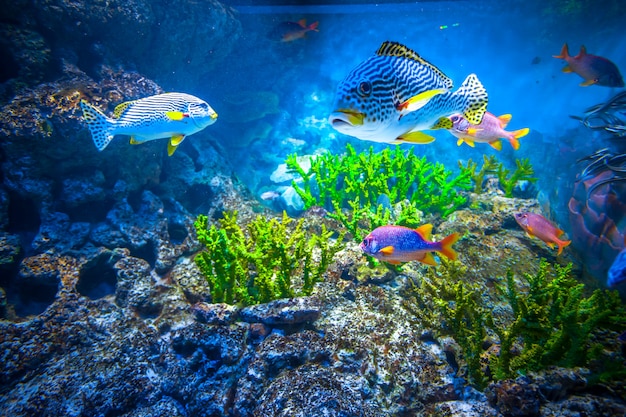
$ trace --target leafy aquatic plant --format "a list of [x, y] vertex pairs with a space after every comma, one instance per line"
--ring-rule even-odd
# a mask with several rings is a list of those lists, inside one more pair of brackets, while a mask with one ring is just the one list
[[220, 228], [213, 224], [209, 227], [207, 215], [199, 215], [195, 223], [198, 239], [206, 248], [195, 257], [195, 262], [206, 278], [211, 289], [212, 301], [246, 305], [264, 303], [275, 299], [306, 295], [310, 295], [316, 282], [319, 282], [330, 264], [335, 253], [341, 249], [342, 234], [335, 242], [331, 243], [333, 232], [327, 230], [323, 224], [318, 235], [309, 235], [303, 228], [304, 219], [300, 219], [292, 228], [293, 221], [284, 213], [281, 221], [258, 216], [243, 229], [237, 222], [237, 212], [227, 213], [219, 220]]
[[[419, 211], [428, 214], [439, 214], [444, 218], [466, 203], [467, 199], [459, 191], [471, 189], [470, 172], [462, 167], [460, 174], [455, 176], [440, 163], [431, 163], [424, 157], [417, 157], [411, 148], [405, 153], [401, 147], [387, 148], [380, 152], [374, 152], [371, 146], [368, 152], [357, 153], [349, 143], [344, 156], [325, 154], [311, 159], [311, 169], [307, 172], [299, 165], [295, 154], [289, 156], [286, 161], [287, 166], [302, 178], [302, 186], [295, 181], [292, 185], [303, 200], [306, 209], [315, 206], [322, 206], [332, 211], [330, 216], [341, 222], [353, 235], [357, 242], [361, 240], [364, 232], [391, 221], [408, 226], [417, 225], [420, 219], [415, 217]], [[390, 209], [397, 206], [396, 212]]]
[[505, 192], [505, 196], [509, 198], [513, 196], [513, 189], [518, 182], [525, 180], [531, 182], [536, 182], [537, 178], [533, 177], [534, 171], [528, 158], [516, 159], [516, 168], [512, 173], [509, 169], [505, 168], [503, 163], [497, 161], [494, 155], [489, 156], [483, 155], [483, 163], [479, 171], [477, 171], [478, 164], [470, 159], [465, 166], [459, 161], [459, 167], [463, 170], [467, 170], [474, 183], [474, 193], [481, 193], [483, 190], [483, 185], [486, 175], [496, 175], [502, 188]]
[[[585, 297], [585, 286], [571, 277], [571, 265], [566, 266], [552, 265], [542, 259], [537, 274], [523, 274], [528, 288], [524, 292], [518, 288], [513, 273], [509, 271], [499, 289], [499, 293], [512, 312], [512, 318], [499, 323], [494, 320], [491, 308], [481, 301], [482, 290], [462, 279], [466, 271], [460, 263], [442, 259], [440, 267], [428, 269], [429, 279], [424, 280], [421, 288], [413, 288], [413, 294], [406, 302], [407, 309], [415, 314], [419, 319], [439, 328], [440, 332], [449, 334], [460, 344], [471, 383], [482, 390], [489, 381], [510, 378], [522, 373], [544, 369], [550, 366], [574, 367], [588, 366], [602, 355], [603, 347], [594, 337], [595, 331], [620, 330], [626, 326], [626, 311], [616, 291], [596, 290], [589, 297]], [[483, 347], [487, 329], [491, 329], [499, 338], [499, 354], [490, 357], [488, 374], [484, 370], [485, 363], [481, 362], [481, 355], [486, 354]], [[623, 376], [626, 370], [622, 365], [619, 370], [595, 369], [598, 374]], [[422, 311], [430, 307], [437, 311], [426, 314]]]

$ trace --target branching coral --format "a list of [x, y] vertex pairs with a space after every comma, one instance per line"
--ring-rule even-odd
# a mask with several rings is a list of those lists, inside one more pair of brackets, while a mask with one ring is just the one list
[[237, 223], [237, 212], [223, 214], [219, 228], [214, 224], [209, 227], [207, 216], [199, 215], [195, 223], [198, 239], [207, 248], [195, 257], [196, 263], [209, 282], [213, 302], [248, 305], [268, 302], [274, 299], [305, 295], [310, 295], [316, 282], [321, 280], [335, 253], [341, 249], [343, 235], [331, 244], [332, 231], [327, 231], [323, 224], [319, 234], [310, 236], [304, 231], [302, 218], [294, 227], [290, 226], [293, 221], [284, 213], [281, 221], [260, 216], [248, 224], [244, 231]]
[[[440, 332], [450, 334], [461, 346], [470, 381], [479, 388], [484, 388], [490, 379], [496, 380], [513, 377], [519, 373], [544, 369], [550, 366], [572, 367], [596, 365], [593, 371], [606, 377], [625, 374], [624, 366], [609, 371], [598, 364], [609, 363], [611, 359], [598, 361], [604, 349], [596, 334], [609, 330], [622, 330], [626, 325], [626, 311], [616, 291], [596, 290], [588, 297], [584, 296], [585, 286], [571, 277], [571, 266], [552, 265], [542, 259], [537, 274], [525, 274], [524, 279], [528, 286], [528, 290], [520, 290], [512, 273], [507, 273], [504, 284], [499, 287], [499, 292], [512, 311], [512, 317], [497, 323], [491, 312], [491, 307], [481, 301], [481, 290], [462, 279], [466, 271], [459, 263], [442, 259], [440, 268], [430, 268], [421, 288], [414, 287], [408, 294], [406, 306], [418, 319], [439, 328]], [[499, 354], [490, 357], [489, 372], [485, 373], [481, 357], [484, 353], [484, 341], [487, 329], [491, 329], [499, 338]], [[422, 313], [431, 307], [437, 312]]]
[[[376, 226], [389, 223], [389, 218], [398, 225], [400, 220], [410, 223], [418, 223], [414, 217], [419, 211], [447, 216], [467, 202], [466, 197], [458, 193], [462, 190], [467, 190], [471, 187], [469, 171], [462, 168], [459, 175], [455, 176], [441, 164], [428, 162], [425, 157], [420, 158], [414, 155], [411, 149], [405, 154], [400, 147], [388, 148], [376, 154], [371, 146], [367, 153], [358, 153], [348, 143], [345, 156], [327, 154], [318, 156], [311, 160], [311, 169], [306, 173], [298, 163], [296, 155], [290, 155], [286, 162], [287, 166], [302, 177], [302, 187], [294, 181], [293, 186], [301, 197], [307, 209], [316, 205], [325, 207], [333, 210], [332, 216], [344, 224], [357, 240], [361, 240], [363, 232], [359, 224], [364, 223], [365, 230], [370, 230]], [[392, 211], [393, 206], [397, 206], [398, 210]], [[350, 208], [351, 214], [344, 211]], [[388, 202], [386, 206], [380, 200]]]
[[512, 197], [514, 188], [517, 183], [524, 180], [534, 182], [537, 180], [534, 176], [534, 171], [527, 158], [520, 159], [516, 159], [516, 169], [511, 173], [510, 169], [505, 168], [502, 162], [498, 162], [493, 155], [489, 156], [483, 155], [483, 164], [477, 172], [477, 163], [469, 159], [466, 166], [459, 162], [459, 167], [463, 170], [467, 170], [474, 183], [474, 193], [481, 193], [483, 189], [483, 185], [486, 175], [497, 175], [500, 185], [505, 193], [505, 197]]

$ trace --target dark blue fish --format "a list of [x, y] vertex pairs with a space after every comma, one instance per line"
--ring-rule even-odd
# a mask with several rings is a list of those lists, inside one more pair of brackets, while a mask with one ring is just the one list
[[607, 277], [607, 285], [610, 287], [614, 287], [619, 284], [626, 282], [626, 247], [618, 255], [611, 266], [608, 272]]

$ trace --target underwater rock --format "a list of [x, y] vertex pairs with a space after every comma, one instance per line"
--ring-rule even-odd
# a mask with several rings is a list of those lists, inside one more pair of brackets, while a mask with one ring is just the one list
[[358, 382], [351, 378], [347, 378], [331, 369], [316, 365], [311, 365], [286, 371], [275, 379], [259, 399], [260, 405], [254, 409], [253, 415], [284, 417], [299, 417], [333, 415], [351, 417], [373, 417], [381, 415], [381, 411], [376, 405], [364, 400], [363, 392], [359, 388]]
[[297, 193], [293, 187], [290, 186], [285, 188], [285, 190], [274, 201], [275, 206], [281, 211], [285, 211], [291, 217], [299, 217], [304, 211], [304, 202], [301, 197]]
[[486, 392], [490, 403], [503, 415], [507, 417], [536, 416], [540, 416], [540, 396], [538, 387], [525, 377], [520, 377], [515, 380], [504, 380], [493, 383], [489, 386]]
[[448, 417], [499, 417], [500, 415], [497, 410], [489, 406], [489, 404], [483, 402], [467, 401], [447, 401], [434, 404], [427, 405], [425, 411], [425, 415], [429, 416]]
[[0, 271], [4, 268], [9, 267], [15, 265], [18, 260], [18, 255], [22, 252], [20, 236], [16, 235], [5, 232], [0, 232]]
[[77, 249], [85, 243], [89, 234], [90, 228], [89, 223], [83, 222], [71, 223], [68, 215], [64, 213], [56, 212], [49, 214], [42, 219], [42, 223], [37, 234], [34, 238], [31, 244], [32, 248], [38, 252], [42, 252], [54, 249], [61, 253], [65, 252], [72, 249]]
[[243, 308], [240, 312], [240, 319], [249, 323], [263, 323], [269, 325], [290, 325], [316, 321], [315, 320], [319, 317], [321, 305], [319, 300], [314, 297], [295, 297], [297, 298], [275, 300], [268, 303], [250, 306]]
[[60, 283], [60, 272], [52, 259], [54, 259], [54, 255], [48, 254], [42, 254], [34, 256], [28, 257], [22, 260], [20, 267], [18, 278], [22, 285], [26, 284], [30, 287], [52, 287], [56, 290]]
[[210, 304], [212, 303], [199, 302], [191, 306], [191, 309], [195, 317], [199, 322], [214, 325], [226, 325], [234, 323], [238, 317], [239, 308], [223, 303]]

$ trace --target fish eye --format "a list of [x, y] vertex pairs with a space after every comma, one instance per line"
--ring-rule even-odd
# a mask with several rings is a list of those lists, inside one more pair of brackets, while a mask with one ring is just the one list
[[357, 91], [359, 95], [365, 97], [370, 95], [372, 91], [372, 86], [370, 82], [366, 81], [363, 81], [359, 83]]
[[368, 247], [369, 245], [369, 238], [368, 240], [367, 238], [363, 240], [362, 244], [364, 247]]
[[452, 122], [456, 122], [459, 121], [460, 117], [457, 115], [452, 115], [454, 116], [450, 116], [452, 117], [450, 118]]

